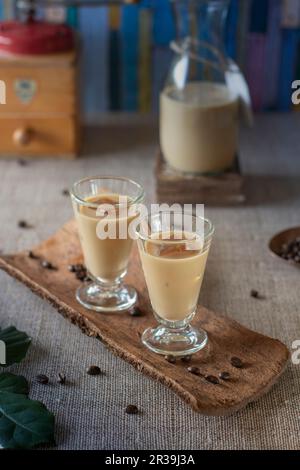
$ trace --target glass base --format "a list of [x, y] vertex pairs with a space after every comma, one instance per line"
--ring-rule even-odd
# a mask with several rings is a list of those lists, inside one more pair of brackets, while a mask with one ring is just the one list
[[202, 349], [207, 345], [208, 339], [207, 333], [201, 329], [196, 329], [189, 325], [183, 328], [176, 329], [174, 328], [168, 328], [161, 325], [155, 328], [149, 328], [145, 330], [142, 336], [142, 340], [143, 344], [156, 353], [164, 355], [181, 356], [193, 354]]
[[76, 298], [78, 302], [86, 308], [92, 310], [99, 312], [116, 312], [130, 309], [137, 301], [137, 291], [132, 287], [121, 284], [121, 285], [112, 289], [111, 290], [96, 283], [88, 283], [90, 284], [85, 284], [79, 287], [76, 292]]

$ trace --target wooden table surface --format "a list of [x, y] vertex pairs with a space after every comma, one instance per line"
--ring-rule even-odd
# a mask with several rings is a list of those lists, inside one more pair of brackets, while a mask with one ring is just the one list
[[[168, 389], [139, 373], [121, 359], [115, 357], [96, 339], [87, 337], [56, 313], [54, 309], [1, 271], [0, 276], [0, 327], [14, 325], [32, 335], [33, 342], [26, 360], [10, 370], [24, 375], [32, 382], [31, 396], [43, 401], [56, 415], [56, 446], [61, 449], [274, 449], [300, 449], [300, 416], [299, 405], [300, 365], [291, 363], [281, 380], [265, 397], [232, 416], [216, 418], [201, 416], [193, 411]], [[223, 208], [206, 208], [206, 215], [212, 219], [216, 227], [216, 234], [210, 255], [200, 300], [204, 306], [231, 316], [248, 327], [281, 340], [292, 350], [293, 341], [300, 340], [300, 313], [299, 298], [300, 270], [287, 266], [269, 254], [267, 244], [271, 236], [282, 229], [300, 225], [300, 114], [268, 114], [257, 116], [255, 129], [242, 130], [240, 148], [242, 170], [246, 176], [247, 203], [241, 207]], [[61, 193], [75, 180], [86, 175], [106, 174], [131, 176], [145, 186], [149, 202], [155, 199], [153, 171], [155, 150], [157, 146], [157, 129], [146, 119], [124, 116], [120, 118], [105, 118], [100, 126], [89, 127], [85, 133], [84, 156], [76, 161], [34, 160], [23, 166], [10, 159], [0, 161], [1, 196], [0, 225], [0, 247], [5, 253], [28, 248], [46, 238], [72, 216], [70, 200]], [[104, 376], [92, 377], [86, 374], [86, 367], [96, 363], [106, 372]], [[35, 383], [34, 378], [39, 373], [45, 373], [51, 378], [51, 385], [45, 386]], [[127, 404], [136, 404], [141, 410], [140, 415], [126, 415], [123, 410]], [[69, 385], [64, 387], [55, 383], [59, 372], [67, 374]], [[35, 227], [27, 230], [16, 227], [19, 219], [25, 219]], [[252, 299], [250, 289], [257, 289], [265, 296], [265, 300]]]

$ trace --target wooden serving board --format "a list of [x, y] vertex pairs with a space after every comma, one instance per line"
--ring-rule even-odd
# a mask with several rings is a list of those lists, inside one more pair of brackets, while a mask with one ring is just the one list
[[[52, 237], [32, 250], [35, 254], [49, 261], [58, 267], [57, 271], [48, 270], [41, 267], [40, 260], [31, 259], [26, 252], [0, 257], [0, 267], [25, 284], [34, 292], [51, 303], [56, 309], [73, 323], [77, 325], [88, 335], [98, 337], [116, 354], [130, 363], [140, 371], [154, 378], [170, 388], [198, 412], [208, 415], [226, 415], [238, 410], [250, 402], [255, 400], [268, 391], [282, 373], [289, 359], [289, 351], [280, 341], [261, 335], [246, 328], [232, 320], [200, 306], [194, 324], [205, 328], [209, 336], [209, 347], [193, 356], [189, 364], [183, 363], [180, 359], [174, 364], [167, 362], [165, 358], [149, 351], [141, 344], [140, 336], [146, 327], [155, 323], [151, 310], [137, 251], [133, 250], [127, 281], [136, 287], [139, 293], [139, 302], [144, 316], [132, 317], [127, 312], [102, 314], [87, 310], [75, 300], [75, 291], [80, 282], [68, 269], [68, 264], [81, 262], [81, 252], [74, 221], [70, 221], [65, 225]], [[186, 370], [189, 365], [199, 367], [203, 375], [217, 375], [223, 371], [228, 371], [232, 378], [228, 381], [221, 381], [219, 385], [209, 383], [205, 378], [194, 375]], [[240, 369], [234, 368], [230, 362], [231, 356], [238, 356], [244, 363], [244, 367]]]
[[244, 183], [244, 179], [240, 171], [238, 157], [237, 157], [233, 168], [219, 175], [201, 175], [185, 174], [170, 167], [166, 162], [160, 150], [158, 150], [156, 157], [156, 162], [155, 171], [157, 200], [161, 203], [170, 203], [191, 204], [200, 203], [210, 205], [233, 205], [245, 202], [245, 195], [243, 187]]

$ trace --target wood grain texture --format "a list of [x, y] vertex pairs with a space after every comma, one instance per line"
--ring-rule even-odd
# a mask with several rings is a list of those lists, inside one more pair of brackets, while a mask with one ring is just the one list
[[[78, 67], [77, 52], [73, 51], [69, 53], [35, 57], [21, 56], [0, 56], [1, 79], [6, 83], [6, 105], [0, 108], [0, 123], [1, 129], [0, 156], [30, 156], [74, 158], [79, 153], [79, 122]], [[32, 131], [30, 141], [20, 146], [14, 136], [28, 131]], [[25, 79], [30, 91], [24, 94]]]
[[[57, 114], [74, 114], [77, 110], [77, 95], [75, 75], [76, 71], [75, 67], [61, 66], [61, 64], [55, 64], [51, 67], [46, 67], [42, 65], [39, 67], [27, 67], [23, 65], [8, 67], [1, 67], [0, 61], [1, 74], [1, 78], [6, 84], [6, 106], [0, 107], [0, 115], [5, 116], [11, 113], [45, 113], [46, 115]], [[35, 84], [36, 90], [33, 97], [30, 101], [23, 103], [16, 92], [16, 81], [24, 79], [29, 79]]]
[[[0, 117], [1, 138], [0, 147], [1, 154], [6, 158], [9, 156], [13, 157], [18, 156], [47, 157], [51, 156], [57, 158], [74, 158], [78, 152], [78, 127], [76, 117], [68, 116], [44, 117], [46, 116], [33, 117], [29, 115], [14, 117]], [[17, 132], [25, 132], [30, 132], [30, 138], [26, 145], [18, 144], [14, 138]]]
[[[164, 358], [149, 351], [141, 344], [140, 337], [145, 327], [155, 323], [151, 311], [137, 252], [133, 252], [128, 274], [127, 282], [132, 284], [138, 289], [140, 306], [144, 314], [140, 317], [132, 317], [126, 313], [101, 314], [87, 310], [77, 303], [74, 294], [79, 282], [68, 270], [68, 264], [81, 261], [81, 252], [74, 221], [71, 221], [52, 237], [32, 250], [35, 254], [48, 260], [58, 267], [58, 271], [50, 271], [42, 268], [39, 260], [29, 258], [27, 252], [0, 257], [0, 267], [25, 284], [34, 292], [51, 303], [59, 312], [81, 328], [87, 335], [98, 337], [116, 354], [130, 363], [140, 371], [154, 378], [170, 388], [198, 412], [208, 415], [224, 415], [233, 413], [266, 393], [282, 373], [289, 359], [289, 350], [279, 341], [262, 335], [246, 328], [234, 321], [200, 306], [194, 324], [203, 327], [209, 334], [209, 348], [194, 355], [190, 364], [185, 364], [179, 359], [176, 364], [169, 364]], [[188, 365], [198, 366], [204, 375], [217, 375], [223, 371], [229, 371], [232, 380], [216, 385], [211, 384], [203, 378], [193, 375], [186, 370]], [[232, 356], [239, 356], [243, 361], [245, 366], [241, 369], [234, 368], [229, 361]]]
[[212, 176], [185, 174], [172, 168], [166, 163], [160, 150], [158, 150], [156, 157], [155, 175], [156, 177], [156, 190], [158, 202], [175, 203], [185, 204], [198, 203], [216, 205], [224, 205], [239, 204], [245, 202], [245, 195], [243, 189], [243, 177], [240, 172], [238, 164], [231, 170], [227, 171], [220, 175]]

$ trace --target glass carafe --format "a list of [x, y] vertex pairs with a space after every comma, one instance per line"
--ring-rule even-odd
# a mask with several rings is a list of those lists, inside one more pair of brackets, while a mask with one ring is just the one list
[[177, 30], [177, 39], [170, 46], [174, 54], [167, 80], [160, 96], [160, 145], [164, 157], [171, 167], [183, 172], [203, 174], [214, 174], [222, 172], [232, 167], [237, 151], [239, 119], [241, 109], [247, 112], [247, 117], [251, 120], [250, 97], [246, 82], [237, 65], [226, 56], [224, 44], [224, 28], [229, 4], [229, 0], [172, 0]]

